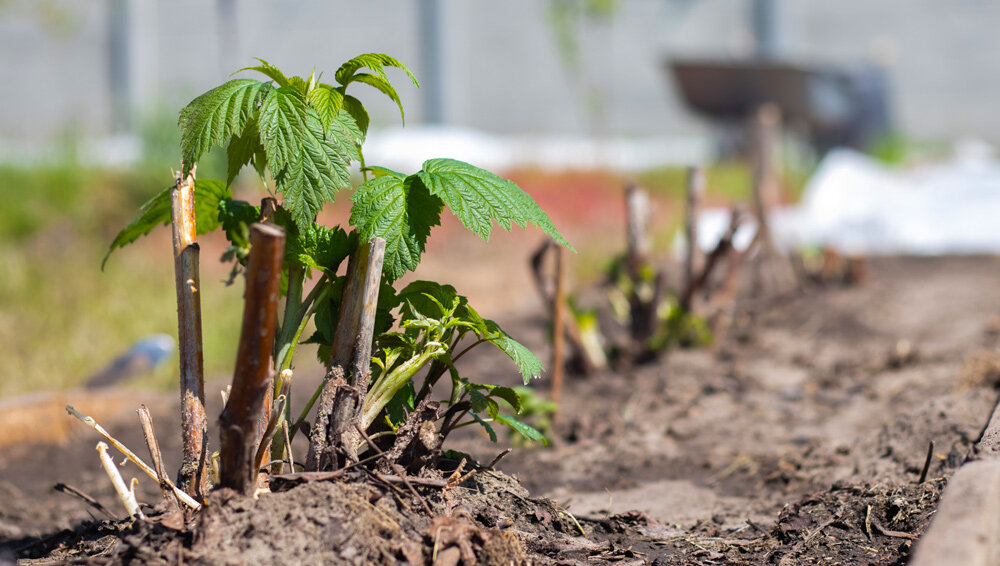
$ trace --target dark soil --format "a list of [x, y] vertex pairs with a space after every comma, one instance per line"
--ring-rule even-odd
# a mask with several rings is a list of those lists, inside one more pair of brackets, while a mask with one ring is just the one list
[[[86, 430], [63, 446], [17, 446], [0, 452], [0, 552], [29, 563], [84, 559], [104, 563], [381, 563], [414, 562], [469, 563], [469, 551], [483, 564], [902, 564], [928, 525], [948, 477], [966, 460], [996, 401], [1000, 372], [1000, 291], [1000, 258], [883, 259], [873, 262], [869, 284], [859, 287], [829, 287], [767, 301], [745, 302], [727, 341], [713, 349], [676, 351], [650, 365], [569, 381], [551, 448], [517, 448], [497, 465], [505, 474], [484, 470], [451, 487], [413, 485], [415, 491], [359, 473], [350, 481], [276, 485], [256, 500], [216, 491], [206, 511], [185, 526], [166, 516], [160, 523], [85, 522], [95, 511], [82, 502], [50, 490], [59, 481], [77, 485], [117, 514], [122, 514], [93, 455], [94, 436]], [[543, 323], [529, 318], [504, 325], [545, 355]], [[501, 448], [468, 434], [450, 445], [488, 463]], [[143, 446], [133, 418], [109, 424], [131, 447]], [[469, 367], [486, 381], [508, 367], [482, 355]], [[170, 398], [152, 406], [161, 436], [174, 425]], [[150, 504], [160, 498], [155, 485], [147, 481], [138, 496]], [[927, 481], [917, 484], [931, 440], [935, 443]], [[166, 453], [177, 452], [164, 438]]]

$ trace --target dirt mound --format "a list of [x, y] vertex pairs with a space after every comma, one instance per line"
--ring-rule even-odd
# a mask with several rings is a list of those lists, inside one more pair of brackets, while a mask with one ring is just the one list
[[301, 563], [346, 564], [511, 564], [546, 563], [561, 556], [585, 554], [597, 545], [579, 538], [582, 526], [547, 499], [533, 499], [513, 478], [493, 471], [480, 471], [456, 486], [443, 481], [414, 478], [404, 483], [400, 478], [359, 474], [341, 481], [281, 482], [276, 492], [260, 494], [256, 499], [223, 489], [213, 492], [206, 507], [189, 525], [171, 524], [171, 515], [153, 514], [150, 521], [93, 522], [20, 548], [21, 557], [61, 561], [84, 560], [105, 564], [278, 564]]

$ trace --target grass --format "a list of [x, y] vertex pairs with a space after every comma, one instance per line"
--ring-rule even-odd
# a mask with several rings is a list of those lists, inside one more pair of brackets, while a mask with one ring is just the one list
[[[100, 263], [114, 234], [135, 216], [138, 206], [170, 182], [169, 164], [146, 162], [123, 171], [85, 167], [68, 158], [32, 167], [0, 165], [0, 273], [0, 354], [5, 370], [0, 381], [0, 398], [36, 390], [78, 386], [140, 338], [159, 332], [176, 336], [176, 312], [171, 243], [167, 229], [161, 229], [132, 248], [117, 251], [102, 274]], [[227, 288], [218, 282], [226, 273], [211, 245], [203, 249], [203, 306], [206, 323], [204, 331], [206, 374], [230, 373], [238, 337], [231, 330], [239, 327], [241, 293], [237, 286]], [[173, 364], [138, 380], [139, 385], [173, 387], [178, 366], [174, 355]]]

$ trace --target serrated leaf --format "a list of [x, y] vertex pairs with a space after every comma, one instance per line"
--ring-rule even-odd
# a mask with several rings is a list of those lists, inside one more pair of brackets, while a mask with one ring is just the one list
[[415, 269], [424, 250], [431, 227], [438, 225], [443, 204], [440, 199], [431, 195], [420, 181], [412, 176], [404, 179], [391, 175], [373, 178], [361, 185], [352, 196], [353, 204], [350, 221], [357, 229], [361, 239], [367, 241], [374, 237], [380, 237], [386, 240], [385, 256], [383, 269], [386, 277], [391, 280], [397, 279], [407, 271]]
[[285, 256], [288, 261], [296, 262], [301, 265], [325, 272], [329, 275], [335, 275], [340, 265], [350, 254], [356, 246], [356, 239], [339, 227], [332, 229], [316, 224], [309, 224], [292, 236], [286, 237], [286, 245]]
[[[116, 235], [102, 261], [101, 267], [102, 271], [112, 252], [129, 244], [152, 231], [156, 226], [169, 224], [171, 220], [171, 203], [170, 192], [173, 187], [167, 187], [140, 207], [140, 214], [127, 226]], [[200, 235], [211, 231], [219, 226], [218, 207], [220, 202], [230, 200], [232, 196], [231, 192], [225, 184], [211, 180], [195, 180], [194, 194], [196, 232]]]
[[507, 387], [498, 386], [491, 389], [490, 395], [502, 399], [510, 405], [516, 413], [521, 413], [521, 399], [519, 394], [514, 389]]
[[277, 83], [281, 87], [286, 87], [291, 85], [290, 81], [279, 69], [268, 62], [260, 58], [255, 58], [261, 65], [242, 68], [237, 72], [250, 70], [260, 72]]
[[351, 82], [357, 71], [363, 68], [368, 68], [376, 75], [386, 80], [388, 80], [384, 67], [393, 67], [403, 70], [414, 84], [419, 88], [419, 83], [414, 75], [403, 63], [392, 57], [384, 54], [374, 53], [368, 53], [357, 56], [342, 64], [335, 74], [335, 78], [341, 85], [345, 86]]
[[362, 134], [362, 138], [366, 135], [369, 127], [370, 119], [367, 111], [358, 99], [350, 95], [344, 95], [343, 104], [343, 109], [349, 113]]
[[232, 138], [227, 148], [227, 177], [226, 184], [230, 185], [244, 166], [253, 161], [258, 174], [263, 178], [265, 172], [257, 167], [266, 161], [260, 157], [264, 154], [264, 149], [260, 142], [256, 119], [250, 119], [241, 135]]
[[536, 429], [529, 425], [509, 416], [499, 415], [494, 420], [498, 423], [505, 425], [517, 432], [526, 438], [530, 440], [541, 442], [547, 446], [548, 442], [547, 438]]
[[325, 130], [327, 139], [345, 156], [352, 160], [360, 161], [359, 147], [363, 144], [366, 135], [358, 126], [352, 115], [343, 108], [335, 115], [333, 120]]
[[189, 169], [201, 156], [213, 146], [224, 142], [229, 136], [241, 134], [247, 122], [252, 119], [262, 101], [272, 91], [270, 83], [249, 79], [234, 79], [212, 89], [191, 101], [180, 113], [179, 124], [181, 131], [181, 146], [185, 167]]
[[338, 91], [328, 87], [320, 86], [310, 90], [306, 98], [307, 103], [316, 110], [324, 129], [329, 127], [334, 118], [343, 106], [343, 95]]
[[298, 91], [301, 95], [306, 96], [309, 91], [309, 86], [308, 82], [300, 77], [296, 76], [293, 76], [288, 79], [289, 83], [289, 86], [293, 88]]
[[300, 93], [290, 86], [277, 89], [272, 89], [263, 100], [260, 111], [258, 126], [267, 157], [267, 165], [273, 175], [278, 175], [287, 167], [296, 162], [306, 130], [305, 117], [307, 113], [307, 107]]
[[276, 189], [284, 195], [284, 205], [300, 229], [312, 223], [325, 202], [332, 202], [337, 191], [350, 186], [350, 175], [348, 169], [350, 154], [345, 153], [351, 145], [347, 144], [341, 139], [325, 132], [314, 110], [308, 108], [302, 120], [304, 127], [299, 139], [299, 152], [288, 164], [288, 168], [276, 177]]
[[395, 102], [401, 114], [401, 120], [405, 125], [405, 115], [401, 101], [394, 87], [390, 84], [388, 80], [382, 77], [367, 73], [360, 73], [352, 76], [352, 82], [360, 82], [366, 84], [375, 88]]
[[512, 222], [524, 228], [527, 222], [533, 223], [561, 244], [572, 250], [572, 247], [558, 231], [548, 216], [529, 195], [512, 182], [487, 171], [458, 160], [448, 159], [432, 159], [425, 162], [421, 171], [417, 173], [431, 193], [441, 198], [464, 225], [484, 240], [488, 240], [494, 220], [509, 232]]
[[484, 337], [489, 338], [491, 343], [506, 354], [515, 364], [521, 374], [524, 383], [528, 384], [532, 378], [538, 378], [544, 371], [544, 366], [540, 359], [529, 349], [512, 338], [495, 322], [491, 320], [485, 320], [486, 324], [490, 334]]

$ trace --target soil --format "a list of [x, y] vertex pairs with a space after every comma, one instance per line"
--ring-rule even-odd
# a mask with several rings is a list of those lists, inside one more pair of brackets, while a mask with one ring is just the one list
[[[116, 516], [123, 514], [93, 454], [94, 433], [85, 429], [62, 444], [15, 445], [0, 451], [0, 561], [126, 563], [410, 563], [483, 564], [905, 564], [915, 540], [926, 530], [948, 478], [968, 457], [996, 402], [1000, 380], [999, 258], [981, 257], [879, 259], [872, 261], [868, 284], [852, 287], [829, 286], [777, 298], [745, 301], [725, 341], [712, 349], [676, 350], [650, 364], [569, 381], [550, 447], [517, 447], [495, 467], [447, 483], [448, 472], [406, 484], [360, 472], [341, 481], [278, 482], [257, 500], [215, 491], [206, 510], [186, 525], [175, 516], [148, 511], [154, 522], [109, 521], [87, 503], [51, 490], [56, 482], [70, 483], [98, 500]], [[544, 321], [535, 313], [500, 322], [546, 358]], [[450, 440], [450, 447], [489, 463], [504, 446], [485, 443], [472, 432]], [[159, 431], [175, 430], [174, 398], [136, 396], [153, 410]], [[487, 354], [470, 359], [470, 370], [485, 380], [510, 381], [506, 366]], [[131, 447], [143, 446], [133, 415], [124, 415], [105, 424]], [[139, 501], [159, 501], [157, 486], [141, 482]], [[934, 445], [926, 481], [918, 483], [931, 441]], [[296, 376], [299, 396], [309, 394], [309, 376]], [[166, 455], [178, 453], [167, 433], [159, 432]]]

